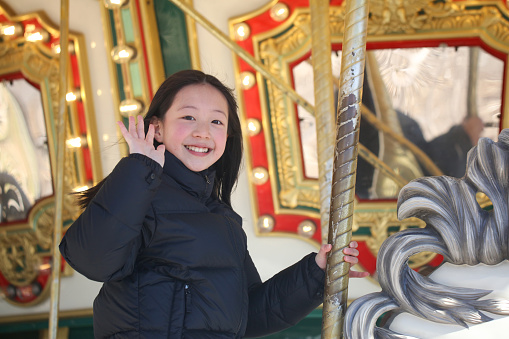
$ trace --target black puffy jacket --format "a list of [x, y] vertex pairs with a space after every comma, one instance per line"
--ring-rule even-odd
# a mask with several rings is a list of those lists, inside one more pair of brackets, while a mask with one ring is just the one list
[[140, 154], [133, 154], [121, 160], [87, 208], [67, 231], [60, 245], [61, 254], [72, 267], [90, 279], [105, 282], [94, 302], [94, 332], [96, 338], [239, 338], [246, 336], [260, 336], [284, 329], [296, 323], [322, 302], [324, 272], [316, 265], [313, 253], [263, 283], [247, 251], [246, 236], [241, 226], [242, 220], [233, 210], [212, 195], [214, 173], [211, 169], [198, 173], [190, 171], [170, 153], [166, 152], [164, 169], [154, 161]]

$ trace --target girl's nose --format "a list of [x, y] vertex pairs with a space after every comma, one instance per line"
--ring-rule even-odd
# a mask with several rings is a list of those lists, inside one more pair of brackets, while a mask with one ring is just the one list
[[196, 127], [193, 132], [193, 136], [203, 138], [209, 138], [210, 136], [210, 129], [208, 123], [198, 123], [196, 126]]

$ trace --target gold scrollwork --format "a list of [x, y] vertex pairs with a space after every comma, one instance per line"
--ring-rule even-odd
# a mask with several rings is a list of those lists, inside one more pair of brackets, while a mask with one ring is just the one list
[[[282, 208], [294, 209], [299, 206], [319, 210], [319, 192], [315, 184], [305, 182], [296, 165], [301, 163], [299, 151], [298, 136], [296, 127], [298, 123], [294, 114], [288, 112], [294, 112], [293, 106], [284, 93], [269, 82], [267, 85], [268, 89], [267, 108], [270, 113], [270, 124], [274, 138], [275, 157], [278, 165], [276, 169], [280, 187], [278, 194], [280, 204]], [[259, 53], [261, 59], [271, 73], [288, 81], [288, 76], [285, 63], [281, 61], [280, 56], [294, 51], [301, 46], [309, 39], [310, 27], [310, 15], [296, 12], [295, 25], [280, 36], [261, 41]]]
[[0, 235], [0, 269], [7, 280], [14, 286], [23, 286], [32, 282], [36, 277], [39, 272], [40, 262], [39, 257], [36, 253], [36, 243], [34, 240], [34, 234], [28, 234], [12, 234], [8, 236], [5, 234]]
[[370, 2], [370, 16], [368, 24], [368, 35], [386, 35], [402, 33], [412, 34], [436, 31], [449, 31], [471, 29], [485, 30], [497, 42], [506, 43], [509, 38], [507, 15], [501, 6], [500, 2], [494, 2], [481, 6], [471, 1], [454, 2], [450, 0], [444, 1], [434, 1], [424, 0], [410, 1], [394, 0], [390, 1], [374, 0]]

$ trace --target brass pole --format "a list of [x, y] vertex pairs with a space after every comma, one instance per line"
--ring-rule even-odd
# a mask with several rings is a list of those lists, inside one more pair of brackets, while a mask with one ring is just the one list
[[331, 185], [332, 178], [334, 130], [334, 101], [332, 68], [331, 55], [331, 41], [329, 23], [329, 0], [310, 0], [311, 27], [312, 47], [312, 60], [314, 80], [315, 115], [316, 123], [317, 145], [317, 150], [319, 169], [320, 207], [320, 218], [322, 234], [322, 243], [326, 242], [328, 237]]
[[58, 327], [59, 297], [60, 289], [60, 276], [61, 256], [58, 248], [62, 235], [62, 223], [64, 180], [65, 133], [66, 119], [66, 110], [67, 106], [66, 101], [68, 55], [69, 5], [69, 0], [61, 0], [60, 35], [60, 57], [59, 72], [60, 76], [59, 89], [59, 110], [57, 120], [57, 147], [55, 185], [56, 189], [55, 196], [55, 218], [53, 239], [52, 262], [51, 299], [49, 325], [49, 339], [56, 339], [57, 335]]
[[468, 86], [467, 91], [468, 95], [467, 100], [467, 117], [474, 117], [478, 116], [477, 101], [477, 93], [478, 71], [479, 53], [480, 47], [476, 46], [471, 46], [473, 47], [469, 47], [469, 61], [468, 82]]
[[[195, 20], [190, 17], [191, 16], [186, 15], [185, 17], [187, 32], [188, 30], [188, 36], [190, 41], [189, 46], [190, 52], [191, 64], [193, 69], [201, 69], [201, 66], [197, 44], [197, 37], [196, 24]], [[193, 9], [193, 0], [185, 0], [188, 5]]]
[[314, 115], [314, 107], [297, 93], [295, 91], [292, 87], [272, 74], [260, 63], [251, 55], [239, 46], [203, 16], [181, 0], [169, 0], [173, 3], [187, 15], [200, 24], [220, 41], [228, 47], [258, 72], [266, 79], [273, 83], [277, 87], [287, 96], [291, 98], [295, 102]]
[[338, 110], [336, 134], [336, 144], [334, 154], [334, 166], [332, 184], [329, 230], [328, 240], [332, 245], [332, 249], [328, 256], [327, 264], [322, 323], [322, 339], [342, 338], [344, 315], [347, 307], [348, 285], [348, 276], [350, 265], [343, 260], [343, 250], [350, 242], [352, 229], [355, 193], [355, 183], [356, 175], [361, 111], [362, 91], [365, 61], [368, 14], [367, 0], [351, 0], [346, 2], [344, 35], [342, 49], [341, 72], [338, 97]]

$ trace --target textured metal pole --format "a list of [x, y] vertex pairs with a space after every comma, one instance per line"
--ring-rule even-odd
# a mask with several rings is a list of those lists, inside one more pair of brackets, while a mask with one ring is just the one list
[[327, 241], [328, 236], [332, 174], [334, 141], [335, 111], [334, 102], [331, 54], [331, 41], [329, 23], [329, 0], [310, 0], [312, 48], [312, 60], [314, 80], [315, 116], [316, 120], [317, 150], [319, 169], [320, 207], [320, 216], [323, 244]]
[[55, 196], [55, 216], [52, 257], [51, 303], [50, 306], [49, 329], [49, 339], [56, 339], [57, 335], [58, 327], [59, 297], [60, 289], [60, 274], [61, 258], [58, 246], [61, 240], [62, 234], [62, 224], [64, 184], [64, 170], [66, 111], [67, 106], [66, 101], [68, 54], [69, 0], [61, 0], [60, 41], [60, 61], [59, 68], [60, 72], [59, 93], [59, 110], [57, 120], [57, 147], [55, 185], [56, 189]]
[[477, 93], [478, 73], [479, 57], [479, 53], [480, 47], [476, 46], [471, 46], [473, 47], [469, 47], [469, 64], [468, 79], [468, 83], [467, 94], [468, 92], [467, 101], [467, 117], [474, 117], [478, 116], [477, 101]]
[[360, 121], [362, 91], [365, 60], [368, 14], [367, 0], [351, 0], [346, 3], [344, 35], [342, 49], [341, 72], [340, 80], [336, 136], [336, 144], [334, 154], [334, 167], [332, 183], [330, 215], [328, 241], [332, 244], [332, 249], [328, 256], [323, 310], [322, 329], [322, 339], [337, 338], [343, 338], [343, 321], [347, 305], [349, 264], [343, 261], [343, 249], [350, 243], [353, 218]]

